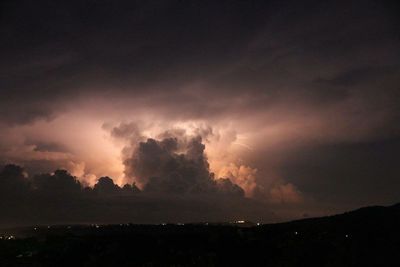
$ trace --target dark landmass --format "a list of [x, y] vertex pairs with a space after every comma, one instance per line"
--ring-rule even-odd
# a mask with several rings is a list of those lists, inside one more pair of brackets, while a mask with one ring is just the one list
[[24, 228], [0, 230], [0, 266], [400, 266], [400, 203], [389, 207], [378, 206], [365, 208], [334, 216], [307, 219], [285, 223], [261, 225], [244, 222], [213, 224], [209, 223], [185, 224], [138, 225], [131, 224], [107, 225], [39, 226]]

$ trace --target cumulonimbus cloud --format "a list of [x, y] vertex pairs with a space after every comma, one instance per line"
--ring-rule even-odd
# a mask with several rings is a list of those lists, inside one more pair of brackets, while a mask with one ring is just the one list
[[[112, 223], [123, 222], [146, 223], [157, 223], [165, 221], [174, 222], [184, 221], [188, 222], [203, 221], [221, 221], [247, 217], [247, 218], [267, 220], [272, 218], [273, 214], [267, 210], [265, 204], [245, 198], [242, 190], [228, 179], [220, 179], [216, 181], [208, 180], [208, 191], [193, 192], [189, 195], [183, 195], [165, 185], [163, 181], [159, 184], [155, 182], [148, 182], [153, 186], [162, 186], [154, 190], [147, 188], [140, 190], [133, 184], [127, 184], [122, 187], [115, 184], [110, 177], [101, 177], [93, 187], [87, 187], [80, 183], [78, 179], [64, 170], [57, 170], [53, 173], [47, 173], [28, 176], [20, 166], [14, 165], [6, 165], [0, 172], [0, 206], [2, 213], [0, 220], [0, 225], [26, 225], [50, 223]], [[177, 184], [178, 179], [172, 181]]]
[[[274, 183], [271, 187], [266, 189], [258, 185], [256, 177], [257, 169], [241, 164], [236, 164], [229, 160], [216, 172], [211, 171], [209, 162], [206, 152], [206, 140], [215, 139], [220, 142], [221, 137], [209, 126], [195, 127], [190, 129], [190, 133], [185, 129], [177, 127], [157, 134], [155, 138], [146, 138], [136, 123], [122, 123], [112, 128], [111, 135], [117, 139], [125, 139], [126, 145], [122, 152], [126, 178], [133, 180], [145, 191], [150, 191], [181, 194], [206, 193], [221, 191], [226, 194], [231, 192], [237, 195], [243, 195], [260, 198], [265, 201], [280, 202], [301, 202], [302, 198], [301, 194], [293, 184], [289, 184], [282, 181]], [[236, 137], [228, 139], [228, 143], [224, 143], [225, 147], [219, 146], [221, 150], [228, 150], [227, 146], [231, 145], [236, 141]]]

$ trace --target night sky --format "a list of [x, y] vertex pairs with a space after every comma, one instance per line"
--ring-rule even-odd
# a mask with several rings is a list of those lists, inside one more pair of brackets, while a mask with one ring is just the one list
[[271, 222], [332, 214], [368, 205], [387, 205], [400, 201], [400, 19], [400, 6], [394, 1], [182, 1], [2, 1], [0, 5], [0, 140], [0, 225], [16, 225], [42, 223], [138, 222], [142, 223], [247, 220]]

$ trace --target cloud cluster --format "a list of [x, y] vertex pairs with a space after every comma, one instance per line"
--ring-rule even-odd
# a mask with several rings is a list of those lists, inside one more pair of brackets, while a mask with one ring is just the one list
[[[270, 220], [278, 218], [268, 211], [268, 203], [278, 202], [284, 198], [283, 202], [295, 202], [299, 199], [287, 199], [287, 194], [291, 195], [296, 191], [292, 185], [289, 190], [283, 185], [279, 193], [270, 194], [257, 185], [254, 177], [256, 170], [246, 167], [231, 164], [216, 177], [210, 170], [203, 140], [211, 137], [213, 131], [209, 126], [205, 129], [195, 128], [190, 135], [186, 130], [177, 128], [157, 134], [158, 138], [147, 138], [132, 124], [122, 124], [111, 129], [111, 135], [118, 140], [123, 139], [127, 142], [123, 150], [126, 181], [135, 181], [119, 187], [112, 178], [105, 176], [98, 179], [92, 188], [65, 170], [57, 170], [53, 173], [46, 173], [29, 175], [18, 165], [6, 165], [0, 174], [0, 181], [3, 185], [0, 192], [0, 199], [6, 215], [0, 224], [11, 224], [47, 222], [111, 222], [125, 221], [142, 222], [179, 221], [214, 220], [225, 221], [240, 218], [263, 220]], [[245, 188], [249, 189], [253, 196], [259, 196], [258, 200], [245, 197]], [[19, 216], [26, 212], [28, 220], [22, 222]], [[277, 197], [278, 201], [269, 201], [268, 196]]]
[[215, 177], [214, 173], [210, 171], [208, 160], [205, 151], [205, 144], [203, 144], [203, 137], [206, 138], [212, 132], [211, 128], [204, 129], [196, 128], [193, 135], [189, 135], [184, 129], [175, 129], [163, 132], [157, 136], [161, 139], [148, 138], [135, 144], [138, 136], [144, 136], [139, 131], [137, 127], [133, 127], [131, 123], [128, 128], [127, 124], [122, 124], [117, 127], [114, 127], [111, 133], [114, 137], [121, 138], [122, 132], [125, 139], [127, 133], [134, 129], [134, 135], [128, 134], [129, 143], [123, 150], [125, 173], [126, 177], [134, 180], [145, 192], [153, 192], [184, 195], [187, 194], [213, 194], [221, 192], [224, 194], [232, 193], [233, 195], [244, 196], [244, 190], [229, 177]]
[[[125, 173], [127, 180], [133, 180], [146, 192], [186, 195], [195, 194], [209, 194], [222, 193], [226, 195], [241, 196], [257, 199], [269, 203], [300, 203], [304, 200], [301, 192], [292, 183], [288, 183], [282, 180], [271, 180], [271, 185], [263, 186], [257, 184], [257, 169], [241, 164], [235, 164], [235, 159], [228, 148], [237, 142], [237, 137], [232, 137], [232, 132], [228, 132], [228, 137], [225, 137], [209, 126], [203, 125], [199, 126], [193, 125], [186, 129], [177, 127], [155, 134], [158, 138], [147, 138], [136, 123], [122, 123], [110, 129], [111, 135], [118, 140], [125, 140], [125, 145], [121, 152], [124, 159]], [[221, 166], [215, 173], [211, 170], [206, 151], [206, 144], [218, 147], [217, 157]], [[224, 153], [230, 154], [226, 160], [221, 159]]]
[[254, 191], [258, 189], [258, 187], [256, 183], [256, 177], [257, 169], [254, 169], [248, 166], [243, 165], [239, 166], [233, 163], [231, 163], [228, 165], [223, 167], [219, 172], [219, 176], [222, 177], [226, 177], [233, 181], [235, 183], [239, 185], [244, 189], [248, 196], [253, 196], [254, 192]]
[[146, 186], [144, 190], [140, 190], [135, 184], [127, 184], [120, 188], [110, 177], [101, 177], [93, 187], [87, 187], [81, 184], [78, 179], [64, 170], [57, 170], [53, 173], [47, 173], [28, 176], [21, 167], [14, 165], [6, 165], [0, 172], [0, 205], [2, 212], [0, 226], [13, 225], [26, 225], [50, 223], [112, 223], [127, 222], [142, 223], [216, 221], [227, 221], [242, 218], [264, 220], [270, 220], [274, 215], [267, 210], [264, 204], [243, 197], [243, 190], [228, 179], [219, 179], [213, 185], [209, 179], [209, 186], [213, 186], [214, 190], [207, 192], [199, 192], [186, 196], [176, 193], [175, 189], [163, 188], [161, 193], [158, 189], [152, 190]]

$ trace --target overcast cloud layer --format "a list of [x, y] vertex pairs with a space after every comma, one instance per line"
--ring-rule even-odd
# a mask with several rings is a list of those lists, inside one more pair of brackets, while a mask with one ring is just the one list
[[[116, 219], [141, 222], [157, 222], [169, 220], [227, 220], [241, 217], [255, 220], [272, 221], [329, 214], [365, 205], [399, 202], [400, 172], [396, 159], [400, 146], [400, 40], [399, 5], [394, 1], [366, 1], [90, 1], [2, 1], [0, 11], [0, 163], [4, 165], [12, 163], [23, 167], [24, 195], [46, 211], [41, 215], [30, 215], [31, 221], [108, 221], [106, 214], [115, 212]], [[58, 169], [65, 169], [80, 181], [74, 199], [85, 208], [71, 208], [69, 219], [56, 215], [48, 194], [41, 199], [33, 178], [42, 173], [49, 175]], [[94, 197], [82, 188], [95, 186], [105, 176], [111, 177], [116, 185], [134, 184], [141, 193], [130, 196]], [[1, 219], [5, 223], [20, 223], [14, 215]], [[12, 184], [3, 172], [0, 182]], [[81, 217], [83, 211], [94, 216]], [[2, 198], [13, 198], [3, 192]], [[12, 209], [13, 203], [3, 209]]]

